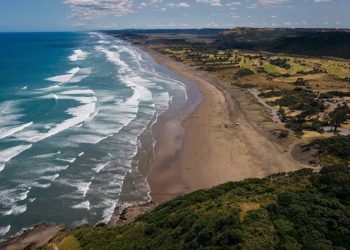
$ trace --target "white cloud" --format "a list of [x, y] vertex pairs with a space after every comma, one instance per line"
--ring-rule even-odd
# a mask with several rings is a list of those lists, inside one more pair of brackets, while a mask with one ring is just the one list
[[222, 6], [221, 1], [222, 0], [195, 0], [199, 3], [203, 3], [208, 4], [211, 6]]
[[261, 6], [270, 7], [268, 6], [275, 7], [279, 5], [283, 5], [285, 3], [289, 2], [289, 0], [258, 0], [255, 2], [250, 4], [247, 8], [250, 9], [255, 9]]
[[322, 3], [326, 2], [330, 2], [333, 0], [314, 0], [315, 3]]
[[235, 2], [227, 3], [226, 6], [236, 6], [241, 5], [241, 2], [237, 1]]
[[65, 4], [71, 7], [73, 15], [78, 16], [84, 19], [90, 19], [106, 15], [115, 15], [119, 16], [127, 14], [133, 12], [133, 0], [64, 0]]
[[191, 6], [187, 3], [185, 2], [182, 2], [178, 3], [169, 3], [168, 6], [171, 7], [178, 7], [187, 8]]
[[288, 0], [258, 0], [258, 4], [259, 3], [263, 5], [278, 5], [288, 2]]

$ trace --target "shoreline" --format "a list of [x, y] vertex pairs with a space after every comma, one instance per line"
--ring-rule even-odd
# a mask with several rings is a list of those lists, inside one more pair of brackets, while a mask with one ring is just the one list
[[[259, 129], [249, 122], [240, 108], [238, 101], [233, 99], [230, 94], [217, 84], [218, 80], [207, 74], [184, 64], [176, 61], [151, 49], [141, 47], [140, 49], [150, 55], [156, 63], [164, 67], [177, 76], [184, 79], [188, 90], [188, 103], [180, 105], [172, 110], [168, 110], [159, 116], [157, 121], [152, 128], [156, 142], [153, 152], [145, 152], [150, 154], [146, 160], [139, 164], [146, 176], [150, 190], [150, 201], [138, 201], [132, 204], [125, 202], [130, 206], [117, 206], [107, 226], [112, 227], [123, 224], [124, 218], [127, 223], [138, 215], [151, 210], [159, 204], [177, 196], [192, 192], [201, 189], [209, 188], [230, 181], [237, 181], [248, 178], [263, 177], [274, 173], [291, 171], [299, 169], [304, 166], [296, 161], [278, 145], [268, 140]], [[26, 236], [16, 236], [18, 240]], [[34, 235], [41, 234], [41, 232], [33, 232]], [[11, 240], [11, 236], [4, 241]], [[259, 147], [266, 146], [265, 150]], [[234, 124], [239, 121], [239, 126]]]
[[219, 81], [205, 72], [199, 71], [182, 63], [176, 61], [150, 48], [142, 48], [153, 57], [156, 62], [166, 67], [178, 75], [196, 84], [202, 92], [203, 99], [193, 112], [183, 119], [180, 126], [186, 131], [182, 142], [177, 143], [182, 146], [174, 151], [173, 145], [169, 144], [169, 131], [164, 127], [158, 138], [158, 142], [155, 148], [148, 180], [151, 190], [152, 202], [161, 203], [177, 196], [201, 189], [209, 188], [230, 181], [238, 181], [243, 179], [264, 177], [275, 173], [293, 171], [307, 166], [295, 160], [290, 153], [280, 145], [270, 140], [266, 132], [256, 126], [247, 118], [238, 101], [220, 85]]
[[151, 170], [156, 148], [160, 139], [160, 135], [166, 130], [168, 134], [171, 134], [172, 139], [167, 141], [172, 143], [172, 150], [181, 150], [182, 146], [181, 141], [185, 134], [182, 125], [182, 121], [192, 113], [202, 100], [201, 92], [198, 86], [193, 82], [175, 73], [171, 70], [163, 65], [158, 63], [152, 55], [148, 51], [129, 43], [141, 53], [145, 60], [153, 66], [155, 71], [162, 75], [180, 83], [185, 87], [187, 99], [186, 102], [182, 102], [182, 96], [175, 92], [167, 110], [152, 119], [149, 123], [144, 131], [140, 134], [138, 139], [139, 143], [136, 153], [132, 160], [131, 172], [126, 175], [123, 182], [122, 191], [118, 202], [111, 217], [106, 224], [111, 227], [123, 222], [123, 214], [127, 213], [128, 209], [142, 208], [146, 205], [154, 202], [149, 185], [148, 178]]

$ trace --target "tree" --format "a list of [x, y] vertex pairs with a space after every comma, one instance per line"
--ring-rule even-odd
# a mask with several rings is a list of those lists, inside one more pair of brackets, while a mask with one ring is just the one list
[[333, 132], [336, 133], [338, 128], [345, 122], [346, 122], [350, 113], [350, 110], [348, 106], [344, 103], [343, 105], [339, 105], [333, 110], [335, 111], [330, 112], [327, 114], [326, 115], [326, 119], [330, 125], [333, 129]]

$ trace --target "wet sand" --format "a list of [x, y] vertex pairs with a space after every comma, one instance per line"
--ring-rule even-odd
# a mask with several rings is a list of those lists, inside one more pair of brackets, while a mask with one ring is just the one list
[[151, 197], [154, 202], [163, 202], [179, 195], [210, 187], [230, 181], [237, 181], [247, 178], [264, 177], [274, 173], [292, 171], [306, 166], [294, 160], [290, 153], [285, 148], [270, 140], [265, 132], [248, 119], [246, 114], [241, 110], [240, 105], [222, 86], [218, 81], [205, 72], [198, 71], [193, 68], [152, 50], [147, 49], [156, 62], [165, 66], [178, 75], [190, 80], [198, 85], [203, 95], [203, 100], [189, 116], [183, 120], [170, 120], [159, 130], [159, 134], [148, 179], [151, 190]]

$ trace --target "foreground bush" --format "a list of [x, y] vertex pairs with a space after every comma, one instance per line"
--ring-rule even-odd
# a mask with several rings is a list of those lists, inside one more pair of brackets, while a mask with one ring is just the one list
[[296, 172], [278, 174], [262, 179], [250, 179], [239, 182], [230, 182], [211, 189], [198, 191], [172, 200], [159, 206], [153, 211], [139, 217], [134, 223], [113, 229], [85, 227], [71, 230], [66, 232], [66, 236], [73, 236], [79, 241], [81, 249], [350, 249], [350, 174], [349, 167], [345, 165], [324, 167], [319, 173], [314, 173], [309, 169], [304, 169]]

